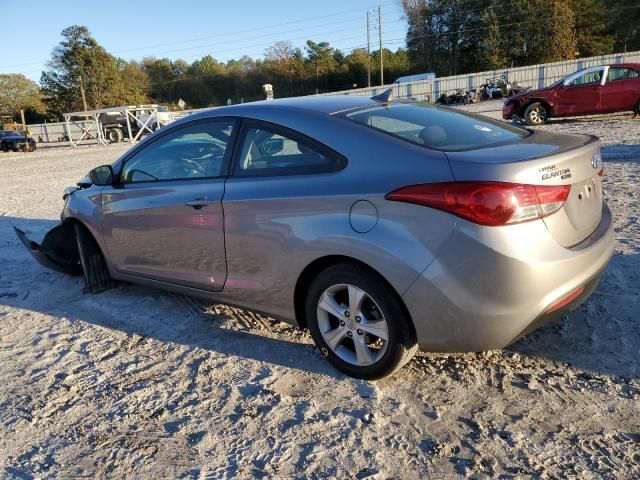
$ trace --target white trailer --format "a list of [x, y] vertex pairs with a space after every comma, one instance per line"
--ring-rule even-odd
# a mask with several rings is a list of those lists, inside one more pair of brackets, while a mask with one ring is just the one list
[[[180, 112], [169, 112], [167, 108], [156, 104], [135, 105], [105, 108], [101, 109], [85, 111], [65, 113], [64, 116], [70, 143], [75, 147], [84, 139], [96, 139], [100, 144], [116, 143], [126, 140], [133, 143], [139, 140], [141, 136], [151, 133], [184, 115]], [[71, 123], [81, 130], [80, 136], [74, 139], [72, 135]]]

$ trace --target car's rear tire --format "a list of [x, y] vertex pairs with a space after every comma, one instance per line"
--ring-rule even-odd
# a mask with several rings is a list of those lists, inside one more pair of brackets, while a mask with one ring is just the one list
[[636, 103], [634, 107], [633, 113], [634, 111], [634, 117], [639, 116], [640, 114], [640, 98]]
[[115, 287], [115, 283], [110, 276], [106, 262], [98, 244], [89, 231], [82, 225], [76, 224], [74, 227], [78, 250], [82, 268], [86, 291], [93, 293], [99, 293]]
[[124, 136], [124, 135], [121, 129], [117, 128], [112, 128], [107, 131], [107, 140], [111, 143], [119, 143], [123, 140]]
[[537, 126], [545, 124], [549, 116], [549, 113], [547, 108], [543, 103], [539, 102], [533, 102], [526, 108], [524, 114], [524, 118], [527, 123], [532, 126]]
[[330, 363], [343, 372], [353, 377], [372, 380], [392, 374], [408, 362], [418, 350], [416, 335], [410, 318], [399, 296], [379, 275], [363, 266], [355, 264], [337, 264], [321, 272], [312, 282], [307, 292], [305, 307], [306, 320], [311, 334], [317, 346]]

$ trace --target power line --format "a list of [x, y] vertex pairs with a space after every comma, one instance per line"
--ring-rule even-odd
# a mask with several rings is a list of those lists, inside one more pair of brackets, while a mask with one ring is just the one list
[[[254, 48], [261, 48], [263, 49], [269, 47], [273, 43], [257, 43], [259, 44], [247, 45], [243, 45], [232, 48], [213, 50], [187, 56], [180, 56], [179, 59], [184, 59], [198, 57], [203, 58], [204, 56], [225, 53]], [[290, 38], [289, 40], [295, 40], [310, 39], [310, 37], [316, 37], [323, 35], [348, 31], [352, 31], [352, 28], [348, 28], [327, 32]], [[362, 34], [358, 35], [338, 38], [336, 39], [332, 39], [330, 43], [339, 42], [347, 40], [353, 40], [362, 38]], [[344, 49], [337, 49], [344, 53], [366, 46], [366, 44], [360, 44], [354, 47], [348, 47]], [[391, 30], [386, 33], [394, 33], [407, 31], [403, 27], [402, 29]], [[33, 73], [41, 71], [39, 70], [33, 70], [29, 71], [23, 71], [20, 73]]]
[[[323, 15], [290, 21], [278, 24], [274, 24], [254, 29], [248, 29], [208, 36], [200, 37], [174, 42], [158, 44], [113, 51], [112, 54], [124, 53], [134, 51], [145, 50], [158, 47], [172, 45], [188, 43], [196, 41], [230, 36], [245, 33], [251, 33], [293, 24], [297, 24], [325, 18], [329, 18], [355, 12], [364, 12], [374, 6], [364, 7]], [[0, 69], [41, 64], [48, 60], [42, 60], [42, 61], [0, 66]], [[321, 26], [325, 26], [335, 24], [335, 22], [328, 24], [308, 26], [303, 29], [306, 29]], [[393, 2], [381, 4], [381, 6], [387, 6], [394, 5]], [[298, 28], [296, 31], [302, 30]], [[288, 32], [284, 31], [283, 34]], [[280, 32], [275, 32], [279, 34]]]

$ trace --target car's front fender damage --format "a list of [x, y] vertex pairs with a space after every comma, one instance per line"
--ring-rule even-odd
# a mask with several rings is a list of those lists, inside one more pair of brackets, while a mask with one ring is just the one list
[[79, 275], [82, 273], [73, 223], [68, 221], [60, 224], [48, 231], [40, 244], [31, 240], [26, 236], [25, 232], [15, 227], [14, 228], [18, 237], [27, 249], [39, 263], [48, 268], [61, 272], [73, 275]]

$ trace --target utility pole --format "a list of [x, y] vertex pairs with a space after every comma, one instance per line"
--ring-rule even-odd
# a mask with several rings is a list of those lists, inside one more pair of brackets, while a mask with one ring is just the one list
[[383, 62], [382, 36], [382, 25], [381, 8], [382, 7], [378, 6], [378, 19], [379, 41], [379, 45], [380, 67], [380, 85], [384, 85]]
[[367, 11], [367, 49], [368, 61], [367, 82], [367, 86], [371, 88], [371, 66], [370, 45], [370, 23], [369, 16], [370, 18], [370, 13], [371, 12]]

